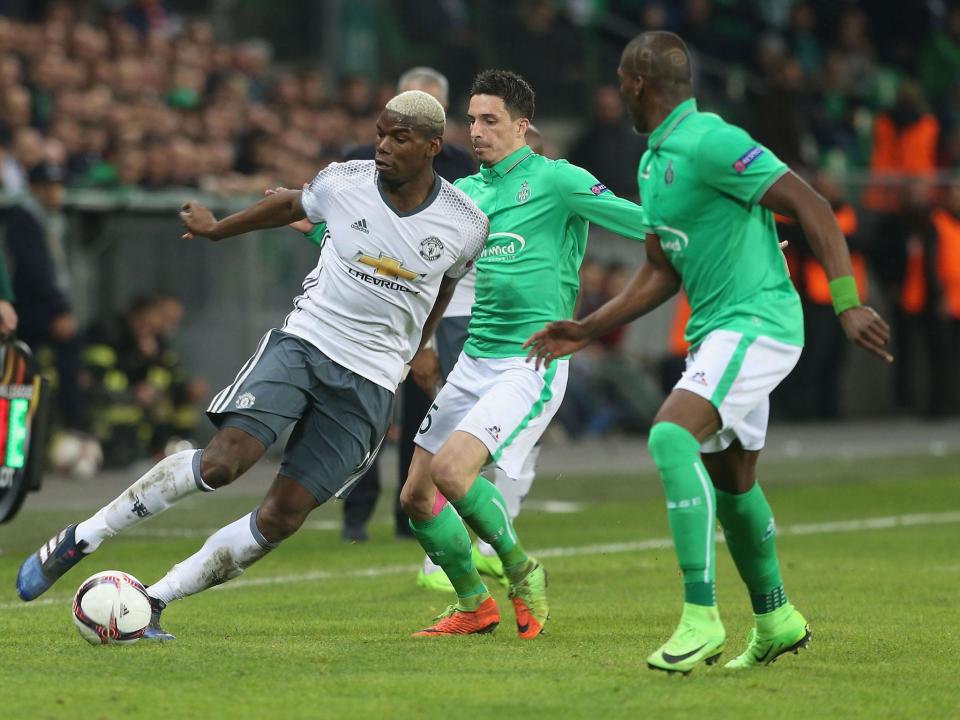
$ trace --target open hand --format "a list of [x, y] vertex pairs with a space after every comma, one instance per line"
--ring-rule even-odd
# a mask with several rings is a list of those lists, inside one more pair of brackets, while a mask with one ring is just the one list
[[202, 206], [195, 201], [189, 201], [183, 205], [180, 214], [181, 220], [186, 228], [187, 232], [183, 233], [182, 238], [188, 240], [198, 237], [205, 237], [216, 240], [211, 234], [215, 231], [217, 221], [210, 210]]
[[894, 357], [885, 349], [890, 339], [890, 329], [888, 325], [875, 310], [867, 306], [858, 306], [844, 311], [839, 315], [839, 319], [846, 335], [850, 341], [873, 353], [889, 363], [893, 363]]
[[569, 320], [549, 323], [540, 331], [531, 336], [522, 346], [528, 349], [528, 361], [535, 358], [538, 371], [541, 366], [548, 367], [553, 360], [573, 353], [585, 347], [591, 340], [585, 328], [580, 322]]

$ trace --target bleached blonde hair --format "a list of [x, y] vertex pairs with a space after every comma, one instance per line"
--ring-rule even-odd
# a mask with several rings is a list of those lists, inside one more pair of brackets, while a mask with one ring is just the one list
[[425, 129], [437, 136], [443, 134], [445, 125], [445, 113], [443, 107], [437, 99], [425, 92], [416, 90], [399, 93], [386, 104], [385, 109], [413, 119], [416, 125]]

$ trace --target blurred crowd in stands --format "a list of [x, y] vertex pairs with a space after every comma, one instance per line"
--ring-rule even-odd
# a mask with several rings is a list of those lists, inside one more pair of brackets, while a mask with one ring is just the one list
[[[830, 201], [851, 244], [861, 293], [887, 310], [895, 328], [895, 401], [900, 411], [933, 417], [960, 413], [960, 85], [960, 6], [945, 2], [875, 3], [861, 2], [725, 0], [582, 0], [521, 0], [474, 5], [463, 0], [417, 0], [382, 6], [410, 41], [407, 52], [430, 47], [431, 61], [454, 78], [447, 142], [470, 146], [461, 114], [471, 72], [494, 62], [522, 72], [538, 91], [538, 115], [578, 129], [568, 146], [548, 136], [548, 152], [588, 168], [620, 195], [636, 196], [636, 166], [647, 142], [633, 133], [612, 80], [622, 44], [636, 31], [662, 28], [677, 31], [692, 47], [700, 108], [717, 110], [746, 128], [816, 186]], [[190, 438], [206, 388], [181, 368], [171, 342], [183, 307], [172, 297], [140, 298], [119, 318], [80, 329], [70, 307], [70, 280], [62, 257], [66, 224], [61, 209], [65, 187], [125, 191], [189, 187], [228, 195], [257, 194], [278, 184], [297, 188], [325, 165], [373, 139], [376, 114], [393, 92], [402, 64], [383, 69], [379, 77], [347, 72], [338, 79], [314, 63], [278, 63], [267, 40], [225, 43], [208, 18], [174, 13], [160, 0], [103, 3], [52, 0], [4, 17], [0, 0], [0, 191], [16, 200], [4, 214], [4, 251], [13, 288], [0, 299], [0, 325], [8, 296], [20, 317], [19, 335], [42, 350], [57, 378], [60, 425], [100, 441], [110, 462], [125, 462], [134, 454], [162, 452], [168, 443]], [[682, 368], [685, 302], [676, 303], [666, 356], [654, 366], [631, 355], [618, 330], [577, 358], [560, 420], [572, 437], [645, 430], [661, 393], [670, 387]], [[798, 368], [779, 393], [784, 418], [834, 418], [842, 414], [839, 385], [846, 345], [832, 313], [823, 272], [793, 222], [780, 218], [791, 270], [806, 307], [808, 347]], [[634, 269], [586, 261], [579, 314], [595, 309], [624, 285]]]

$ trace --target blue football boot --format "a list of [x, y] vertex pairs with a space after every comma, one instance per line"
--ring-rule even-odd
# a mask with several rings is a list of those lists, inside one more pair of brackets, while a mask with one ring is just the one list
[[43, 594], [64, 574], [85, 557], [83, 550], [87, 545], [85, 541], [76, 542], [75, 537], [76, 523], [65, 528], [41, 546], [37, 552], [29, 556], [22, 564], [19, 570], [16, 584], [19, 597], [25, 601], [31, 601]]
[[162, 628], [160, 624], [160, 617], [167, 604], [162, 601], [148, 595], [151, 606], [151, 620], [144, 632], [142, 639], [156, 642], [164, 642], [174, 640], [175, 636]]

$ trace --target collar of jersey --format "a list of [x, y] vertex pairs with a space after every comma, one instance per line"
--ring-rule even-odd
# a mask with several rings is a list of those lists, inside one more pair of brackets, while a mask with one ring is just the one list
[[402, 218], [414, 215], [424, 210], [432, 204], [437, 197], [441, 189], [442, 181], [438, 174], [434, 171], [434, 183], [432, 188], [423, 202], [417, 206], [407, 211], [402, 211], [398, 209], [388, 197], [381, 184], [378, 172], [376, 178], [376, 186], [383, 202], [395, 215]]
[[492, 166], [480, 166], [480, 174], [485, 182], [491, 182], [496, 178], [504, 177], [519, 164], [534, 154], [532, 149], [527, 145], [515, 151], [494, 165]]
[[651, 133], [649, 139], [649, 145], [652, 149], [656, 150], [686, 117], [697, 111], [697, 106], [695, 98], [689, 98], [676, 106], [671, 112]]

